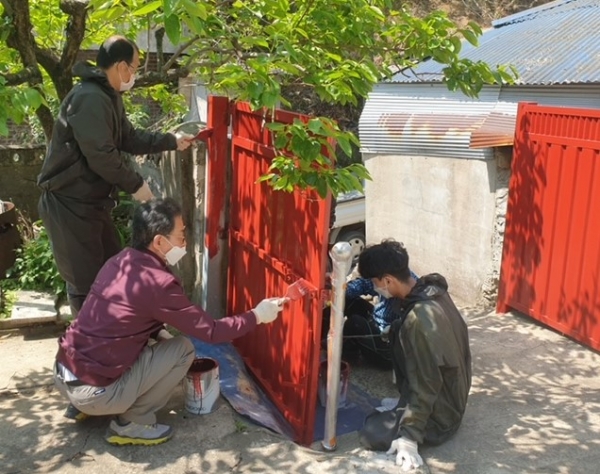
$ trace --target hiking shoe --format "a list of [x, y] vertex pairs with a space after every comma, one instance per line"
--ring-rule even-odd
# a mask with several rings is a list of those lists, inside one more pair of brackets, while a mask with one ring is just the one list
[[88, 418], [90, 416], [82, 412], [73, 405], [70, 402], [69, 404], [63, 415], [64, 417], [77, 421], [82, 421]]
[[106, 437], [107, 442], [114, 445], [141, 445], [150, 446], [160, 444], [169, 440], [172, 435], [172, 430], [170, 426], [161, 424], [143, 425], [131, 422], [124, 425], [119, 424], [118, 420], [111, 420]]

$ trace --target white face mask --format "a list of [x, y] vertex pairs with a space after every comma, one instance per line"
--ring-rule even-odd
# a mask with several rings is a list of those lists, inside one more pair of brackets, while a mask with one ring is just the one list
[[120, 74], [121, 81], [120, 88], [121, 93], [122, 92], [128, 91], [134, 86], [135, 80], [135, 74], [131, 74], [130, 80], [127, 82], [123, 82], [121, 76]]
[[392, 298], [392, 296], [386, 286], [385, 288], [374, 286], [374, 291], [378, 293], [382, 297], [387, 299]]
[[167, 238], [167, 240], [170, 244], [172, 248], [164, 255], [166, 259], [168, 264], [172, 266], [176, 265], [187, 253], [186, 248], [173, 245]]

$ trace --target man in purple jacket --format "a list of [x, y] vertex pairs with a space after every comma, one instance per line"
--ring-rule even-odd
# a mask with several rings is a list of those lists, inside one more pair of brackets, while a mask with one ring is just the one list
[[[184, 378], [196, 355], [191, 340], [184, 336], [173, 336], [164, 329], [167, 324], [195, 338], [214, 343], [230, 341], [249, 332], [258, 324], [274, 322], [283, 306], [284, 298], [265, 298], [251, 311], [217, 320], [188, 300], [180, 283], [166, 266], [176, 264], [185, 253], [185, 230], [180, 207], [173, 199], [167, 198], [142, 203], [134, 212], [133, 223], [132, 248], [126, 248], [105, 263], [95, 280], [77, 318], [60, 339], [55, 368], [55, 383], [60, 392], [81, 412], [88, 415], [117, 415], [110, 423], [106, 439], [110, 444], [130, 444], [153, 445], [167, 441], [173, 435], [170, 427], [156, 422], [155, 412], [166, 404], [174, 387]], [[148, 346], [149, 339], [156, 339], [158, 343]]]

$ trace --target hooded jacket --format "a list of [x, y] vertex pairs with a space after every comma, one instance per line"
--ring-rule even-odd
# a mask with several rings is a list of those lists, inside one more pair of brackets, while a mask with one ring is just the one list
[[391, 330], [392, 351], [401, 403], [407, 404], [399, 424], [398, 436], [406, 437], [419, 443], [440, 444], [453, 435], [459, 428], [464, 413], [471, 384], [471, 357], [467, 327], [465, 322], [447, 292], [448, 286], [444, 277], [438, 274], [430, 274], [419, 279], [408, 296], [397, 304], [401, 306], [397, 309], [402, 317], [393, 324]]
[[151, 133], [135, 129], [126, 117], [121, 94], [112, 88], [104, 71], [88, 63], [80, 62], [73, 69], [74, 75], [82, 78], [81, 82], [73, 87], [62, 103], [42, 169], [37, 184], [45, 191], [49, 191], [83, 204], [102, 205], [113, 205], [110, 196], [116, 187], [128, 193], [135, 193], [143, 183], [142, 177], [127, 166], [122, 153], [145, 154], [177, 149], [176, 137], [171, 134]]

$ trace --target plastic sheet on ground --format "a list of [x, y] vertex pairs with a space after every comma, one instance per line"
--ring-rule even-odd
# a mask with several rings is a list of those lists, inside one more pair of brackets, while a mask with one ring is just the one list
[[[248, 373], [240, 356], [230, 343], [218, 344], [209, 344], [193, 339], [197, 357], [209, 357], [217, 360], [219, 364], [220, 386], [222, 395], [238, 413], [248, 417], [255, 422], [291, 439], [294, 439], [293, 429]], [[338, 436], [359, 430], [362, 426], [366, 415], [380, 405], [380, 400], [371, 396], [353, 384], [349, 382], [346, 402], [338, 411], [336, 432]], [[324, 431], [325, 408], [317, 401], [314, 437], [315, 441], [322, 440]]]

